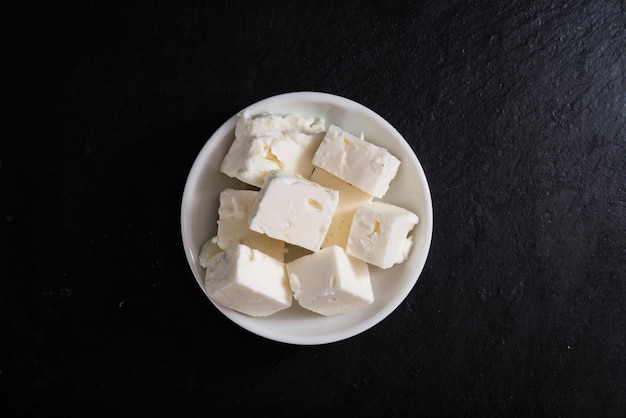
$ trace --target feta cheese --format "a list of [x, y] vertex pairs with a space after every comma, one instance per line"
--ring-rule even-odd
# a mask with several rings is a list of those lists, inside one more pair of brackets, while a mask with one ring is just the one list
[[239, 117], [238, 123], [236, 125], [236, 136], [243, 137], [258, 137], [268, 135], [279, 135], [285, 132], [300, 132], [308, 134], [324, 133], [325, 129], [325, 119], [317, 117], [305, 117], [298, 115], [288, 115], [283, 117], [270, 113], [262, 113], [257, 115], [251, 116], [249, 112], [243, 112]]
[[365, 192], [381, 199], [387, 191], [391, 182], [398, 172], [400, 161], [387, 150], [349, 133], [334, 125], [331, 125], [325, 135], [323, 140], [315, 153], [312, 161], [314, 166], [319, 167], [360, 189]]
[[351, 255], [385, 270], [393, 265], [405, 261], [413, 245], [413, 237], [407, 237], [408, 234], [420, 220], [417, 215], [401, 207], [377, 201], [359, 207], [355, 212], [350, 230], [346, 252]]
[[304, 308], [325, 316], [336, 315], [373, 302], [374, 297], [371, 285], [369, 270], [367, 263], [346, 254], [340, 246], [331, 246], [309, 255], [304, 256], [286, 264], [290, 285], [294, 293], [293, 296], [298, 302]]
[[309, 179], [325, 187], [337, 190], [339, 193], [339, 201], [329, 229], [322, 244], [322, 248], [333, 245], [337, 245], [345, 249], [346, 247], [353, 215], [358, 207], [371, 201], [373, 196], [355, 187], [322, 169], [317, 166]]
[[205, 242], [202, 247], [199, 254], [198, 261], [202, 267], [206, 268], [209, 260], [212, 256], [222, 251], [217, 244], [217, 237], [213, 237]]
[[219, 253], [210, 258], [207, 264], [205, 278], [205, 290], [209, 298], [223, 306], [251, 316], [267, 316], [290, 307], [292, 303], [292, 292], [289, 286], [284, 263], [272, 258], [260, 251], [241, 244], [230, 247], [227, 251]]
[[238, 179], [246, 183], [257, 187], [261, 187], [267, 174], [273, 170], [281, 170], [291, 173], [296, 173], [308, 178], [313, 171], [312, 158], [324, 136], [325, 122], [323, 118], [307, 118], [295, 115], [290, 115], [283, 117], [271, 114], [263, 114], [254, 116], [244, 113], [239, 119], [236, 125], [234, 140], [220, 166], [220, 171], [227, 175]]
[[252, 190], [236, 190], [231, 188], [223, 190], [220, 194], [220, 202], [218, 212], [217, 244], [222, 250], [226, 250], [236, 244], [244, 244], [250, 247], [261, 251], [280, 261], [284, 261], [285, 243], [282, 241], [274, 239], [266, 235], [251, 230], [248, 226], [248, 221], [251, 211], [260, 192]]
[[379, 201], [387, 192], [400, 167], [400, 161], [387, 150], [333, 125], [326, 130], [324, 119], [294, 115], [280, 116], [269, 113], [253, 115], [243, 112], [236, 123], [234, 141], [220, 165], [220, 172], [261, 189], [257, 190], [224, 189], [220, 195], [217, 235], [203, 245], [198, 258], [198, 263], [206, 269], [204, 286], [207, 295], [216, 303], [251, 316], [266, 316], [290, 307], [295, 298], [303, 308], [325, 316], [337, 315], [374, 302], [369, 269], [374, 266], [384, 269], [405, 261], [414, 245], [413, 237], [409, 235], [420, 220], [417, 215], [403, 208]]
[[338, 191], [323, 187], [297, 174], [291, 174], [279, 171], [270, 171], [252, 210], [249, 219], [249, 225], [250, 229], [267, 235], [273, 238], [314, 251], [319, 250], [329, 228], [338, 203], [339, 195]]

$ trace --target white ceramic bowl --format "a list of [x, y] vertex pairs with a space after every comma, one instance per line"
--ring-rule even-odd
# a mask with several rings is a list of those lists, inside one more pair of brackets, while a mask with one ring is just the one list
[[[254, 334], [279, 342], [303, 345], [327, 344], [352, 337], [369, 329], [384, 319], [400, 305], [414, 286], [423, 269], [430, 247], [433, 222], [432, 204], [428, 184], [422, 168], [414, 152], [398, 131], [379, 115], [360, 104], [345, 98], [330, 94], [315, 92], [297, 92], [278, 95], [260, 101], [241, 110], [253, 114], [268, 112], [283, 115], [292, 114], [323, 117], [328, 125], [334, 124], [356, 135], [363, 132], [366, 140], [387, 149], [402, 161], [399, 171], [382, 200], [403, 207], [416, 213], [421, 220], [413, 232], [415, 244], [407, 260], [386, 270], [370, 266], [370, 272], [375, 300], [372, 304], [340, 315], [325, 317], [303, 309], [295, 299], [291, 308], [266, 317], [251, 317], [213, 303], [218, 310], [235, 323]], [[184, 250], [191, 269], [198, 284], [203, 291], [204, 269], [199, 265], [198, 254], [202, 244], [216, 234], [219, 192], [228, 187], [243, 188], [242, 183], [219, 172], [220, 163], [234, 139], [234, 129], [239, 112], [225, 122], [209, 139], [198, 155], [189, 173], [183, 194], [181, 210], [181, 228]]]

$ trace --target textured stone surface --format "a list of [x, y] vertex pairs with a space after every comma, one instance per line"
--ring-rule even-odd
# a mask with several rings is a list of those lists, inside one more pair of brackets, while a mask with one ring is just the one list
[[[104, 416], [135, 413], [192, 416], [238, 410], [276, 417], [299, 411], [307, 415], [409, 416], [624, 416], [626, 412], [626, 189], [626, 10], [620, 1], [395, 1], [388, 3], [347, 1], [333, 3], [198, 1], [115, 6], [95, 1], [71, 8], [10, 2], [3, 7], [3, 132], [0, 141], [0, 398], [3, 416], [101, 411]], [[394, 125], [411, 143], [430, 181], [435, 217], [432, 249], [423, 274], [408, 298], [391, 316], [371, 330], [350, 340], [321, 347], [293, 347], [266, 341], [235, 326], [208, 304], [187, 267], [179, 236], [179, 206], [186, 175], [199, 149], [218, 126], [238, 110], [269, 95], [296, 90], [316, 90], [338, 94], [367, 105]]]

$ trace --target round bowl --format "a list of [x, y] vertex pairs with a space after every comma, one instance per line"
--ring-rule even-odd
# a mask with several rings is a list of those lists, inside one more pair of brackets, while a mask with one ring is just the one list
[[251, 115], [268, 112], [281, 115], [293, 114], [325, 118], [326, 126], [334, 124], [358, 136], [363, 133], [366, 140], [387, 149], [401, 161], [400, 168], [382, 201], [398, 205], [416, 213], [420, 220], [412, 232], [415, 244], [407, 260], [386, 270], [369, 265], [375, 301], [371, 304], [339, 315], [325, 317], [301, 308], [295, 299], [290, 308], [266, 317], [253, 317], [231, 310], [211, 301], [218, 310], [236, 324], [259, 336], [279, 342], [302, 345], [315, 345], [331, 343], [349, 338], [368, 330], [384, 319], [402, 303], [414, 286], [420, 275], [427, 259], [431, 241], [433, 222], [432, 204], [428, 183], [420, 163], [412, 149], [399, 132], [383, 118], [365, 106], [343, 97], [319, 92], [293, 92], [270, 97], [249, 106], [231, 117], [212, 135], [200, 151], [191, 168], [184, 189], [181, 207], [181, 228], [183, 245], [189, 265], [197, 283], [204, 293], [204, 269], [199, 265], [198, 254], [204, 242], [216, 235], [219, 193], [226, 188], [244, 188], [240, 181], [229, 177], [219, 171], [220, 164], [234, 138], [234, 130], [239, 114], [247, 110]]

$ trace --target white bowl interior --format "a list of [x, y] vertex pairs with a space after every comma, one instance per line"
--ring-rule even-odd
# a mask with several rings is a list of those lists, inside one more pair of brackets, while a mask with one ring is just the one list
[[[420, 163], [409, 145], [396, 129], [374, 112], [351, 100], [331, 94], [315, 92], [298, 92], [282, 94], [262, 100], [242, 110], [253, 114], [269, 112], [281, 115], [294, 114], [305, 116], [323, 117], [328, 125], [334, 124], [356, 135], [363, 133], [366, 140], [387, 149], [401, 161], [401, 166], [386, 195], [380, 200], [397, 205], [415, 212], [421, 220], [412, 233], [415, 244], [407, 260], [386, 270], [370, 266], [370, 271], [375, 300], [372, 304], [340, 315], [325, 317], [301, 308], [295, 299], [292, 307], [267, 317], [251, 317], [213, 303], [218, 310], [235, 323], [255, 334], [273, 340], [286, 343], [306, 345], [331, 343], [351, 337], [365, 331], [380, 322], [398, 307], [407, 296], [415, 284], [425, 264], [430, 246], [433, 223], [431, 196], [426, 178]], [[232, 116], [209, 139], [198, 155], [190, 171], [184, 190], [181, 208], [181, 230], [184, 249], [191, 269], [200, 288], [204, 291], [204, 269], [198, 264], [198, 253], [204, 242], [216, 235], [219, 193], [226, 188], [251, 188], [238, 180], [230, 178], [219, 171], [220, 164], [234, 138], [234, 131], [237, 115]]]

